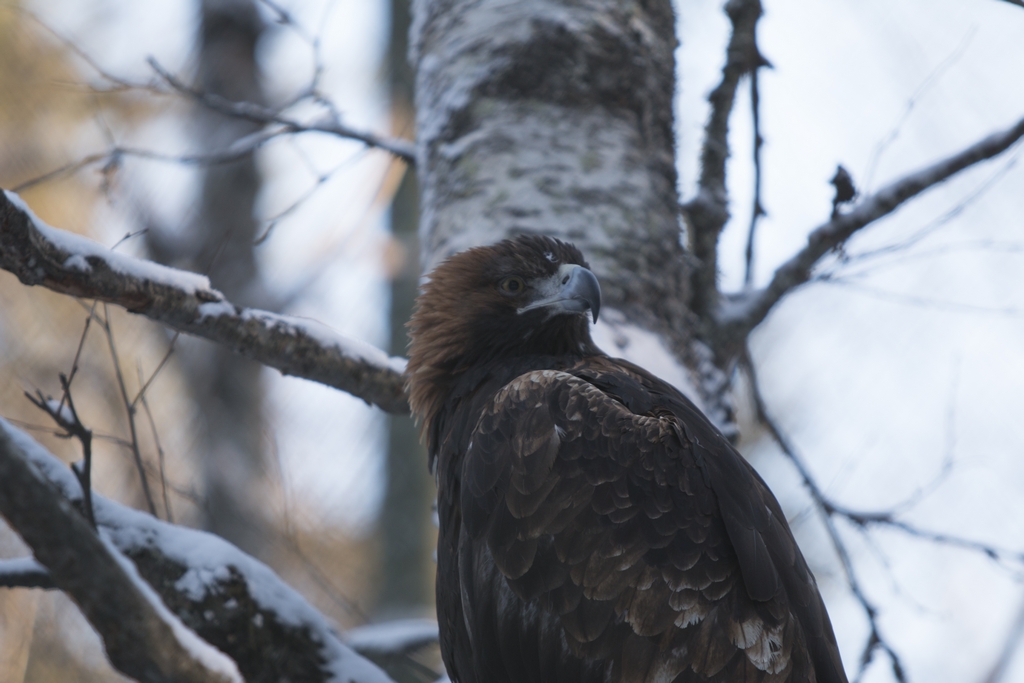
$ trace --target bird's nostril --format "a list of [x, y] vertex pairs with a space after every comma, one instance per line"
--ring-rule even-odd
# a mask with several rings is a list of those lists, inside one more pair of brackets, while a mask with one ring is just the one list
[[562, 281], [562, 285], [565, 285], [569, 280], [570, 279], [569, 276], [565, 276]]

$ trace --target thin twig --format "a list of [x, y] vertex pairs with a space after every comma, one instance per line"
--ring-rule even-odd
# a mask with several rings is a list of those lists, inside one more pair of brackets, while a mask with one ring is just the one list
[[80, 58], [102, 78], [117, 86], [119, 91], [130, 90], [139, 90], [156, 91], [153, 87], [149, 85], [131, 82], [108, 72], [74, 41], [66, 37], [43, 20], [39, 15], [27, 8], [22, 4], [14, 4], [13, 8], [31, 19], [59, 42], [65, 48], [76, 54]]
[[385, 169], [374, 189], [370, 200], [358, 217], [346, 231], [337, 233], [329, 244], [322, 245], [315, 260], [308, 264], [303, 277], [278, 299], [282, 310], [287, 310], [339, 261], [348, 245], [358, 234], [359, 228], [365, 226], [376, 208], [389, 206], [409, 168], [392, 160]]
[[142, 491], [147, 503], [150, 513], [155, 517], [157, 516], [156, 507], [150, 489], [140, 451], [135, 420], [136, 408], [129, 398], [120, 365], [109, 315], [109, 311], [106, 303], [104, 303], [104, 322], [103, 326], [107, 339], [117, 382], [126, 411], [131, 439], [131, 448], [140, 480]]
[[895, 517], [900, 506], [889, 510], [874, 512], [856, 511], [834, 502], [823, 492], [804, 461], [768, 413], [760, 388], [757, 373], [748, 347], [745, 348], [740, 362], [747, 375], [758, 421], [764, 425], [785, 456], [792, 462], [809, 492], [826, 525], [829, 535], [842, 564], [851, 590], [868, 617], [871, 632], [862, 655], [860, 667], [856, 680], [860, 680], [876, 648], [882, 648], [890, 658], [894, 674], [900, 682], [905, 680], [905, 674], [898, 655], [882, 635], [877, 622], [877, 610], [864, 593], [858, 581], [850, 555], [834, 523], [835, 516], [844, 519], [863, 530], [870, 526], [884, 526], [933, 543], [961, 548], [980, 553], [996, 561], [1010, 561], [1024, 567], [1024, 551], [1011, 550], [950, 534], [921, 529]]
[[1021, 151], [1020, 148], [1003, 164], [968, 195], [964, 197], [951, 208], [916, 231], [906, 238], [880, 247], [853, 254], [845, 253], [841, 261], [842, 265], [852, 264], [905, 251], [933, 234], [940, 228], [956, 218], [998, 184], [1017, 164], [1021, 155]]
[[906, 681], [904, 671], [899, 657], [880, 631], [877, 618], [877, 609], [864, 593], [847, 549], [834, 523], [833, 516], [838, 510], [829, 502], [808, 468], [768, 413], [761, 393], [756, 369], [748, 348], [744, 346], [744, 352], [741, 362], [747, 374], [758, 420], [767, 428], [773, 439], [796, 468], [816, 505], [821, 512], [831, 541], [840, 560], [851, 591], [862, 607], [869, 621], [870, 635], [861, 656], [858, 674], [855, 681], [859, 681], [871, 660], [876, 648], [881, 648], [889, 655], [894, 674], [899, 681]]
[[[293, 106], [306, 99], [310, 99], [324, 106], [329, 112], [328, 119], [312, 124], [304, 124], [281, 115], [279, 111], [248, 102], [236, 102], [190, 88], [164, 69], [151, 57], [149, 63], [160, 78], [176, 93], [197, 100], [212, 110], [265, 125], [278, 124], [283, 127], [269, 136], [307, 132], [321, 132], [359, 141], [369, 146], [385, 150], [409, 163], [415, 163], [415, 144], [407, 140], [378, 136], [372, 133], [357, 130], [343, 124], [333, 103], [321, 94], [318, 89], [324, 66], [319, 35], [313, 36], [299, 24], [289, 12], [275, 3], [260, 0], [278, 15], [280, 23], [287, 25], [309, 43], [314, 55], [314, 71], [309, 87], [287, 106]], [[136, 83], [109, 73], [79, 46], [59, 33], [31, 11], [18, 8], [50, 33], [63, 45], [74, 52], [105, 80], [115, 85], [118, 90], [140, 90], [158, 95], [166, 95], [170, 93], [152, 83]], [[97, 154], [20, 185], [17, 191], [98, 161]], [[237, 158], [226, 158], [221, 152], [209, 155], [189, 155], [181, 157], [183, 164], [209, 164], [229, 163]], [[100, 157], [113, 159], [116, 150], [123, 156], [136, 156], [168, 161], [175, 160], [169, 155], [149, 154], [144, 150], [114, 149]], [[324, 22], [334, 5], [330, 2], [324, 14]]]
[[990, 135], [955, 154], [900, 179], [883, 188], [875, 194], [864, 199], [851, 210], [842, 214], [813, 230], [808, 237], [808, 243], [802, 250], [777, 269], [769, 285], [762, 289], [729, 297], [727, 304], [719, 307], [716, 313], [717, 346], [737, 348], [743, 344], [751, 330], [763, 321], [773, 306], [791, 291], [807, 282], [814, 267], [824, 255], [839, 247], [856, 232], [891, 213], [908, 200], [965, 169], [1005, 152], [1024, 137], [1024, 117], [1010, 128]]
[[[150, 382], [143, 382], [144, 378], [140, 362], [137, 366], [139, 381], [143, 386], [135, 400], [140, 401], [148, 421], [158, 456], [158, 468], [160, 479], [162, 495], [165, 511], [166, 520], [173, 524], [174, 522], [168, 495], [168, 489], [165, 465], [165, 452], [161, 444], [153, 416], [147, 400], [145, 390]], [[171, 342], [171, 349], [178, 335], [177, 332]], [[160, 368], [151, 375], [150, 383]], [[164, 359], [170, 357], [170, 349]]]
[[966, 313], [1015, 318], [1024, 317], [1024, 307], [1012, 306], [985, 306], [960, 302], [944, 300], [897, 292], [871, 286], [841, 276], [833, 278], [821, 279], [823, 283], [845, 287], [850, 290], [888, 302], [920, 308], [926, 308], [955, 313]]
[[[985, 252], [1002, 256], [1024, 254], [1024, 242], [981, 239], [948, 243], [910, 253], [900, 254], [898, 259], [871, 264], [861, 268], [840, 274], [832, 273], [822, 273], [813, 279], [822, 281], [841, 280], [856, 280], [884, 269], [905, 265], [909, 262], [931, 259], [951, 255], [959, 257], [972, 252]], [[851, 257], [850, 263], [859, 264], [861, 253]], [[887, 254], [877, 253], [879, 257]]]
[[324, 32], [323, 25], [334, 3], [328, 3], [321, 21], [320, 31], [314, 34], [307, 30], [288, 10], [272, 0], [259, 0], [259, 2], [269, 8], [276, 16], [275, 20], [279, 25], [287, 27], [291, 30], [310, 46], [313, 58], [313, 73], [308, 86], [294, 101], [298, 101], [309, 97], [319, 101], [319, 86], [325, 67], [322, 52], [322, 44], [321, 37]]
[[729, 154], [728, 136], [729, 122], [739, 81], [765, 63], [756, 44], [756, 25], [763, 12], [760, 0], [729, 0], [724, 7], [733, 27], [720, 82], [707, 98], [712, 108], [705, 128], [701, 156], [701, 169], [696, 196], [683, 206], [688, 218], [691, 247], [699, 265], [693, 272], [694, 309], [699, 314], [712, 312], [718, 303], [717, 272], [717, 247], [719, 236], [729, 218], [726, 164]]
[[73, 360], [71, 369], [68, 373], [65, 392], [60, 401], [60, 406], [64, 405], [69, 397], [70, 388], [79, 368], [79, 362], [84, 345], [95, 311], [98, 301], [94, 300], [89, 314], [86, 319], [83, 330]]
[[938, 82], [947, 70], [955, 64], [963, 56], [977, 31], [977, 26], [970, 28], [960, 42], [948, 56], [933, 69], [906, 102], [902, 114], [888, 134], [876, 145], [864, 176], [863, 186], [865, 191], [871, 190], [878, 165], [884, 152], [896, 141], [918, 102], [930, 88]]
[[367, 145], [385, 150], [409, 163], [415, 163], [415, 144], [410, 141], [385, 138], [369, 132], [359, 131], [344, 124], [334, 116], [330, 116], [317, 122], [304, 124], [282, 115], [279, 111], [251, 102], [230, 100], [214, 93], [209, 93], [190, 88], [162, 67], [152, 56], [147, 62], [161, 78], [176, 91], [193, 99], [209, 109], [227, 115], [265, 125], [275, 124], [281, 127], [280, 133], [323, 132], [359, 141]]
[[311, 558], [306, 554], [294, 532], [290, 529], [290, 533], [281, 535], [281, 544], [301, 562], [307, 574], [327, 596], [345, 612], [365, 622], [369, 620], [368, 616], [354, 600], [345, 595]]
[[[22, 429], [29, 431], [48, 434], [62, 439], [69, 438], [68, 433], [62, 429], [40, 425], [6, 416], [0, 416], [0, 419], [4, 420]], [[93, 438], [97, 440], [108, 442], [122, 447], [129, 448], [130, 444], [125, 440], [117, 436], [93, 432]]]
[[270, 236], [280, 221], [295, 212], [329, 180], [339, 171], [359, 159], [365, 152], [365, 148], [360, 150], [349, 158], [324, 173], [319, 173], [311, 164], [302, 150], [298, 150], [300, 158], [304, 161], [316, 177], [316, 182], [288, 206], [276, 214], [264, 220], [266, 226], [253, 242], [254, 246], [258, 246], [264, 243]]
[[75, 438], [79, 440], [83, 453], [82, 467], [71, 466], [71, 468], [82, 489], [83, 511], [87, 520], [92, 528], [96, 529], [96, 524], [92, 501], [91, 478], [92, 453], [91, 446], [93, 435], [90, 429], [86, 428], [80, 419], [74, 405], [70, 390], [70, 379], [62, 373], [59, 376], [63, 392], [63, 400], [57, 402], [37, 389], [35, 396], [26, 391], [25, 396], [38, 408], [49, 415], [64, 432], [55, 435], [62, 438]]
[[176, 342], [180, 336], [180, 332], [175, 332], [172, 336], [165, 354], [149, 378], [144, 381], [140, 366], [139, 371], [139, 378], [141, 387], [130, 404], [134, 407], [143, 398], [145, 393], [167, 363], [174, 352]]
[[757, 224], [760, 217], [766, 215], [761, 199], [762, 177], [762, 164], [761, 153], [764, 140], [761, 134], [760, 125], [758, 71], [759, 67], [755, 67], [750, 73], [751, 103], [754, 141], [753, 145], [754, 177], [754, 194], [752, 212], [745, 253], [745, 265], [744, 288], [752, 287], [753, 279], [754, 244]]
[[105, 164], [119, 163], [122, 157], [132, 157], [146, 160], [194, 166], [211, 166], [232, 163], [250, 155], [271, 140], [278, 137], [304, 131], [286, 129], [282, 127], [262, 129], [240, 138], [224, 149], [207, 153], [181, 154], [171, 154], [140, 148], [117, 146], [110, 148], [106, 151], [88, 155], [36, 177], [25, 181], [14, 187], [13, 191], [20, 192], [43, 183], [74, 173], [81, 169], [101, 162]]
[[13, 187], [13, 191], [19, 193], [36, 186], [67, 175], [71, 175], [81, 169], [101, 161], [107, 160], [111, 153], [104, 152], [102, 153], [91, 154], [25, 181]]
[[175, 348], [180, 332], [175, 332], [170, 341], [167, 351], [149, 378], [145, 380], [140, 362], [137, 366], [140, 388], [136, 396], [131, 403], [133, 410], [140, 401], [148, 421], [158, 456], [158, 467], [163, 501], [167, 521], [173, 523], [173, 516], [170, 504], [165, 466], [165, 452], [160, 441], [158, 431], [146, 397], [146, 393], [153, 382], [168, 362]]

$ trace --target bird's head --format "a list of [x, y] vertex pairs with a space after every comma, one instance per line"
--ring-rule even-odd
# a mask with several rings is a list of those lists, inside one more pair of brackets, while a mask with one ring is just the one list
[[579, 250], [570, 244], [544, 236], [522, 236], [490, 246], [470, 249], [448, 258], [429, 275], [410, 323], [410, 357], [408, 372], [411, 405], [417, 417], [430, 419], [454, 378], [471, 368], [485, 363], [526, 356], [584, 356], [598, 352], [590, 337], [588, 310], [596, 322], [601, 304], [600, 286]]

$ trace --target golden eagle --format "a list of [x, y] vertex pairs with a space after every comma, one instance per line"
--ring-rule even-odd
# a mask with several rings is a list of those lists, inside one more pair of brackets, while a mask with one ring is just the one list
[[525, 236], [453, 255], [434, 270], [424, 287], [411, 322], [408, 380], [412, 408], [422, 426], [437, 481], [439, 521], [437, 599], [442, 658], [454, 683], [845, 683], [846, 679], [827, 612], [781, 509], [765, 483], [694, 404], [673, 387], [639, 367], [604, 354], [591, 340], [587, 310], [597, 320], [601, 300], [599, 284], [576, 247], [550, 237]]

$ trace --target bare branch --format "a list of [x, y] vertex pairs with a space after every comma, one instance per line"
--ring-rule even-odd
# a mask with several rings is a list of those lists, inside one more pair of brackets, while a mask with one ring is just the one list
[[942, 311], [998, 316], [1003, 317], [1019, 317], [1024, 316], [1024, 308], [1015, 306], [993, 307], [939, 299], [902, 293], [874, 287], [857, 282], [850, 277], [842, 277], [825, 278], [820, 281], [828, 284], [844, 287], [852, 291], [885, 301], [920, 308], [927, 308]]
[[180, 333], [175, 333], [171, 340], [167, 353], [149, 379], [145, 381], [140, 361], [137, 367], [139, 382], [142, 386], [132, 404], [141, 402], [150, 427], [151, 433], [158, 455], [158, 469], [165, 512], [165, 519], [172, 524], [174, 520], [168, 495], [168, 488], [165, 465], [165, 452], [162, 446], [154, 418], [146, 397], [146, 392], [150, 384], [164, 366], [173, 351], [175, 344]]
[[[901, 259], [905, 261], [911, 258], [919, 258], [928, 252], [918, 252], [912, 256], [902, 253], [921, 242], [933, 234], [940, 228], [961, 214], [997, 185], [1016, 165], [1021, 155], [1019, 148], [993, 173], [971, 192], [950, 209], [904, 239], [872, 249], [853, 254], [846, 252], [839, 265], [862, 262], [894, 254], [900, 253]], [[994, 247], [1011, 251], [1018, 250], [1011, 244], [1004, 245], [989, 242]], [[866, 271], [862, 270], [854, 273], [844, 273], [843, 277], [854, 276]], [[833, 275], [823, 272], [824, 279], [828, 279]], [[948, 245], [948, 249], [958, 249], [958, 246]], [[932, 254], [942, 249], [932, 249]]]
[[696, 197], [684, 205], [688, 220], [691, 248], [699, 263], [693, 273], [694, 309], [699, 314], [714, 312], [718, 300], [717, 277], [717, 245], [720, 234], [729, 218], [728, 195], [726, 184], [726, 163], [729, 156], [728, 137], [728, 125], [740, 79], [766, 64], [758, 49], [756, 41], [756, 25], [763, 12], [760, 0], [729, 0], [724, 7], [733, 27], [721, 81], [709, 96], [711, 111], [705, 130], [701, 158], [701, 173]]
[[850, 555], [835, 525], [835, 518], [839, 517], [864, 530], [870, 526], [887, 527], [926, 541], [977, 552], [997, 561], [1009, 561], [1024, 567], [1024, 551], [1006, 549], [955, 535], [921, 529], [896, 517], [896, 509], [873, 512], [857, 511], [833, 502], [819, 486], [805, 463], [768, 413], [761, 391], [756, 370], [748, 348], [744, 347], [741, 363], [747, 375], [758, 421], [764, 425], [785, 456], [792, 462], [808, 490], [815, 505], [821, 513], [831, 540], [844, 569], [850, 589], [864, 610], [868, 618], [871, 632], [862, 655], [859, 673], [856, 680], [860, 679], [876, 648], [884, 650], [890, 658], [895, 676], [901, 681], [905, 680], [902, 665], [897, 654], [881, 634], [877, 621], [877, 609], [864, 593], [857, 578]]
[[94, 315], [97, 302], [94, 301], [91, 309], [86, 319], [76, 352], [73, 360], [71, 369], [68, 374], [66, 382], [61, 381], [65, 388], [61, 401], [61, 405], [67, 402], [70, 394], [70, 387], [76, 376], [79, 368], [79, 362], [86, 338]]
[[767, 428], [773, 439], [794, 465], [808, 489], [815, 504], [820, 511], [833, 546], [840, 560], [851, 591], [864, 610], [869, 622], [870, 634], [861, 656], [859, 669], [856, 681], [860, 680], [872, 658], [876, 648], [882, 648], [889, 656], [894, 674], [899, 681], [905, 681], [904, 671], [899, 657], [880, 631], [877, 619], [877, 609], [863, 592], [849, 553], [832, 517], [838, 511], [828, 500], [805, 464], [768, 414], [760, 389], [757, 372], [748, 348], [744, 347], [742, 362], [747, 374], [758, 420]]
[[71, 379], [61, 373], [60, 378], [64, 396], [59, 403], [49, 397], [45, 397], [41, 391], [37, 390], [37, 396], [25, 391], [25, 396], [38, 408], [49, 415], [65, 433], [57, 436], [77, 438], [82, 446], [83, 458], [81, 468], [73, 464], [72, 469], [82, 489], [84, 514], [90, 525], [95, 529], [96, 525], [92, 501], [91, 478], [92, 450], [92, 431], [84, 426], [77, 413], [70, 393]]
[[135, 420], [136, 408], [135, 403], [129, 399], [117, 351], [108, 308], [104, 302], [104, 315], [103, 326], [107, 339], [118, 387], [125, 407], [129, 427], [131, 450], [136, 468], [139, 475], [141, 488], [149, 509], [150, 514], [157, 516], [156, 508], [146, 475], [146, 469], [142, 459]]
[[52, 577], [47, 569], [33, 558], [27, 556], [26, 558], [6, 559], [0, 560], [0, 588], [35, 588], [47, 590], [56, 588]]
[[904, 126], [910, 118], [917, 104], [928, 91], [939, 82], [944, 74], [963, 57], [977, 32], [977, 26], [972, 26], [967, 31], [964, 37], [948, 56], [933, 69], [907, 100], [902, 113], [890, 131], [876, 145], [867, 167], [862, 183], [866, 191], [870, 191], [874, 186], [873, 182], [877, 168], [884, 153], [899, 137]]
[[764, 142], [760, 127], [760, 99], [758, 77], [758, 71], [755, 67], [750, 74], [751, 101], [753, 132], [754, 192], [751, 220], [749, 225], [745, 256], [745, 264], [744, 287], [749, 288], [753, 282], [754, 245], [757, 224], [760, 217], [766, 215], [761, 199], [762, 177], [762, 165], [761, 152]]
[[[33, 12], [23, 8], [17, 8], [32, 19], [80, 58], [102, 78], [112, 84], [117, 91], [138, 90], [158, 95], [167, 95], [175, 92], [198, 102], [211, 110], [264, 125], [278, 124], [276, 128], [268, 137], [265, 130], [256, 134], [261, 144], [271, 137], [289, 133], [320, 132], [362, 142], [368, 146], [382, 149], [411, 164], [415, 164], [415, 143], [403, 139], [380, 136], [344, 125], [336, 113], [335, 106], [316, 91], [323, 69], [319, 37], [311, 35], [297, 23], [289, 12], [275, 3], [262, 0], [277, 16], [277, 21], [294, 29], [311, 47], [314, 53], [315, 68], [311, 84], [297, 99], [286, 106], [291, 106], [304, 99], [311, 99], [326, 107], [330, 113], [323, 120], [310, 124], [304, 124], [282, 115], [280, 111], [250, 102], [235, 102], [214, 94], [191, 88], [172, 75], [151, 57], [148, 62], [160, 78], [170, 86], [170, 92], [155, 83], [139, 83], [130, 81], [108, 72], [77, 44], [54, 29]], [[171, 160], [168, 156], [132, 149], [116, 148], [102, 155], [94, 155], [74, 165], [78, 168], [117, 154]], [[183, 163], [225, 163], [236, 159], [225, 157], [223, 152], [210, 155], [181, 156]], [[28, 182], [35, 184], [48, 176]], [[69, 169], [59, 169], [56, 173], [61, 174]], [[25, 189], [29, 184], [24, 184], [18, 189]]]
[[103, 162], [104, 169], [116, 168], [123, 157], [131, 157], [154, 161], [187, 165], [208, 166], [230, 163], [249, 156], [272, 139], [294, 132], [277, 127], [260, 130], [240, 138], [224, 149], [206, 153], [184, 154], [170, 154], [141, 148], [113, 146], [106, 151], [88, 155], [44, 174], [21, 183], [14, 188], [14, 192], [19, 192], [66, 175], [72, 174], [86, 167]]
[[321, 132], [359, 141], [369, 146], [382, 149], [411, 164], [415, 163], [416, 157], [415, 144], [411, 141], [394, 138], [387, 138], [346, 126], [334, 116], [329, 116], [310, 124], [304, 124], [282, 115], [279, 111], [256, 103], [233, 101], [213, 93], [208, 93], [190, 88], [167, 71], [154, 59], [150, 58], [148, 63], [174, 90], [196, 101], [211, 110], [230, 116], [265, 125], [275, 124], [281, 127], [281, 133]]
[[41, 285], [59, 293], [111, 302], [176, 330], [211, 340], [286, 374], [312, 380], [349, 392], [394, 414], [409, 412], [403, 384], [404, 359], [391, 359], [373, 346], [344, 337], [315, 322], [236, 306], [211, 287], [206, 277], [114, 253], [89, 240], [48, 226], [38, 220], [17, 196], [8, 192], [0, 196], [0, 267], [13, 273], [26, 285]]
[[142, 373], [141, 364], [138, 368], [140, 388], [135, 397], [131, 402], [131, 406], [137, 406], [140, 400], [144, 400], [144, 396], [152, 383], [160, 373], [170, 359], [174, 351], [176, 342], [181, 333], [175, 333], [170, 340], [167, 351], [149, 378], [145, 379]]
[[[172, 525], [95, 495], [97, 523], [108, 544], [100, 547], [109, 558], [118, 551], [131, 559], [141, 576], [182, 623], [235, 660], [248, 683], [270, 683], [285, 680], [343, 683], [393, 683], [385, 674], [345, 645], [325, 618], [267, 567], [223, 540], [208, 533]], [[40, 544], [50, 547], [64, 542], [67, 536], [80, 536], [84, 523], [70, 506], [78, 500], [78, 486], [64, 464], [28, 437], [0, 419], [0, 508], [9, 503], [6, 473], [2, 469], [7, 451], [43, 485], [49, 506], [62, 506], [79, 524], [73, 531], [62, 519], [40, 527], [44, 537]], [[51, 571], [59, 589], [68, 590], [60, 572], [71, 575], [70, 581], [88, 582], [94, 579], [78, 576], [79, 571], [89, 571], [93, 550], [84, 551], [89, 555], [80, 559], [77, 539], [71, 538], [69, 546], [57, 548], [67, 562], [54, 567], [22, 530], [23, 523], [7, 517]], [[142, 641], [120, 613], [114, 615], [132, 640]], [[96, 543], [102, 543], [88, 527], [84, 530]], [[179, 676], [178, 680], [203, 680]], [[121, 603], [111, 603], [112, 610]]]
[[777, 269], [771, 282], [766, 288], [732, 296], [717, 309], [718, 347], [739, 346], [753, 328], [760, 324], [774, 305], [791, 291], [807, 282], [815, 265], [825, 254], [841, 245], [856, 232], [892, 212], [908, 200], [965, 169], [1004, 152], [1024, 137], [1024, 118], [1011, 127], [991, 135], [947, 158], [898, 180], [883, 188], [879, 192], [864, 199], [851, 210], [820, 226], [810, 233], [806, 247]]
[[116, 557], [75, 510], [30, 463], [10, 432], [5, 429], [0, 432], [0, 511], [48, 569], [57, 587], [69, 594], [101, 636], [111, 662], [119, 671], [142, 681], [241, 681], [233, 662], [210, 646], [201, 642], [185, 629], [134, 580], [124, 559]]

